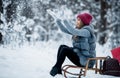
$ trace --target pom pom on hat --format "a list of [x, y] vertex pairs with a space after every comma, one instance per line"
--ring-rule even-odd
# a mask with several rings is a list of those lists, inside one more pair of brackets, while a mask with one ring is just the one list
[[82, 24], [89, 25], [92, 19], [92, 15], [88, 13], [83, 13], [81, 15], [80, 13], [77, 17], [77, 18], [81, 19], [82, 22], [84, 23]]

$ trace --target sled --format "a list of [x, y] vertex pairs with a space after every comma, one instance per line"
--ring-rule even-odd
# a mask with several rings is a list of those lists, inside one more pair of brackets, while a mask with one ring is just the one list
[[[64, 65], [62, 68], [63, 74], [65, 78], [67, 78], [67, 75], [65, 74], [75, 75], [73, 76], [78, 76], [78, 78], [81, 78], [81, 76], [86, 76], [87, 70], [91, 70], [95, 71], [96, 75], [98, 71], [100, 75], [101, 73], [102, 75], [102, 64], [106, 57], [96, 57], [94, 58], [89, 58], [85, 67], [81, 67], [73, 65]], [[92, 60], [95, 60], [96, 62], [94, 67], [92, 68], [88, 68], [89, 62], [90, 61]], [[80, 72], [78, 73], [74, 73], [69, 71], [68, 69], [80, 69]]]

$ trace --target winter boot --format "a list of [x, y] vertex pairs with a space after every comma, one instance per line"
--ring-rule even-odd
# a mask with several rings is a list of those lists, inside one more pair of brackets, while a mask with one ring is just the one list
[[57, 74], [62, 74], [61, 69], [56, 67], [53, 67], [51, 71], [50, 70], [50, 75], [55, 76]]

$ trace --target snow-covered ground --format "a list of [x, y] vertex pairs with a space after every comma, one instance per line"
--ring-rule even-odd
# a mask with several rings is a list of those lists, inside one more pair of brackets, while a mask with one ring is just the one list
[[[57, 51], [59, 46], [61, 43], [57, 42], [57, 43], [53, 41], [49, 41], [51, 42], [40, 42], [34, 45], [31, 45], [27, 44], [22, 47], [18, 48], [19, 47], [11, 48], [6, 46], [6, 48], [5, 49], [2, 45], [0, 48], [0, 78], [44, 78], [42, 77], [47, 78], [54, 78], [49, 75], [49, 71], [50, 71], [52, 66], [55, 64]], [[110, 51], [108, 47], [104, 47], [104, 49], [101, 45], [100, 47], [97, 43], [97, 56], [105, 56], [110, 55], [111, 57]], [[115, 78], [117, 77], [102, 75], [98, 74], [94, 74], [94, 72], [90, 71], [88, 71], [86, 77], [81, 77], [84, 78]], [[55, 78], [65, 78], [61, 75], [56, 75]], [[70, 64], [71, 62], [67, 59], [64, 64]]]

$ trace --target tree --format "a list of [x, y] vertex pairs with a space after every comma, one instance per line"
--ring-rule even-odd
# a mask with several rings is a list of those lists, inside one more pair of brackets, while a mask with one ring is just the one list
[[105, 32], [107, 29], [107, 18], [105, 16], [107, 15], [108, 5], [106, 1], [107, 0], [100, 0], [101, 7], [100, 14], [101, 20], [100, 18], [100, 23], [101, 23], [99, 27], [99, 33], [103, 33], [100, 35], [99, 36], [99, 43], [103, 45], [104, 43], [105, 45], [106, 41], [107, 33]]
[[119, 10], [120, 6], [119, 3], [120, 5], [120, 1], [118, 0], [116, 0], [111, 2], [112, 6], [111, 13], [112, 11], [112, 16], [111, 14], [112, 18], [111, 23], [110, 28], [111, 26], [111, 31], [113, 32], [111, 36], [110, 35], [111, 47], [114, 48], [120, 46], [120, 8]]
[[3, 13], [3, 2], [4, 1], [0, 0], [0, 26], [3, 22], [1, 19], [1, 13]]

